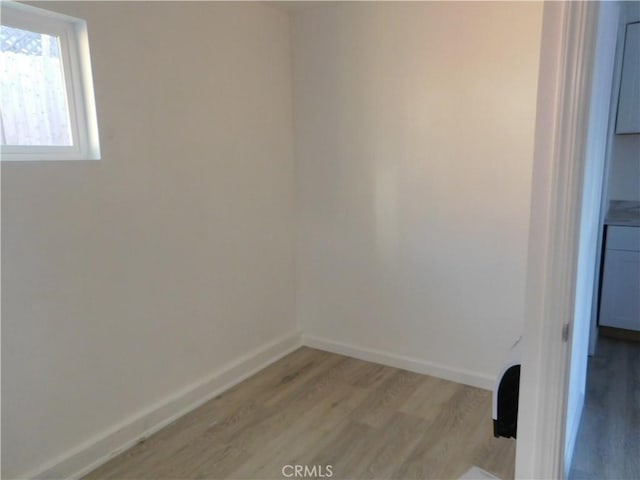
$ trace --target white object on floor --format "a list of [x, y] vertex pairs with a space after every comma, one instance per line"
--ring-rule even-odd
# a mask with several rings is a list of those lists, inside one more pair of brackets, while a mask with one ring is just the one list
[[461, 476], [459, 480], [478, 480], [493, 479], [497, 479], [499, 478], [475, 466], [472, 466], [466, 473]]

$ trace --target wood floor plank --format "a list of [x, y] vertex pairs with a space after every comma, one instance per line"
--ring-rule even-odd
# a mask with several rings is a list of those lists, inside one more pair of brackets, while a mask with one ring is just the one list
[[595, 355], [589, 358], [585, 402], [582, 418], [577, 437], [569, 479], [598, 479], [602, 478], [623, 479], [633, 479], [640, 478], [640, 411], [640, 344], [636, 342], [600, 337]]
[[248, 452], [254, 453], [264, 448], [264, 445], [291, 429], [303, 418], [306, 425], [311, 421], [316, 421], [312, 428], [330, 428], [342, 420], [353, 402], [360, 403], [366, 398], [364, 392], [358, 392], [355, 388], [340, 384], [338, 372], [344, 359], [336, 357], [334, 362], [328, 362], [318, 369], [318, 374], [303, 382], [299, 381], [297, 387], [288, 389], [288, 393], [279, 398], [277, 402], [273, 403], [274, 397], [266, 402], [267, 408], [271, 414], [262, 416], [226, 440]]
[[279, 384], [267, 395], [261, 395], [260, 397], [265, 404], [271, 406], [284, 402], [286, 403], [287, 399], [299, 396], [300, 392], [309, 381], [317, 381], [317, 377], [322, 377], [333, 370], [339, 367], [342, 362], [344, 362], [344, 358], [335, 355], [327, 354], [327, 356], [319, 361], [314, 363], [310, 363], [292, 374], [285, 376]]
[[397, 371], [394, 368], [365, 361], [352, 359], [352, 368], [345, 375], [345, 381], [352, 386], [363, 388], [377, 388]]
[[[294, 358], [287, 356], [236, 386], [232, 389], [218, 396], [215, 400], [220, 404], [235, 404], [250, 398], [257, 403], [265, 403], [286, 395], [303, 381], [317, 374], [322, 368], [328, 368], [331, 364], [339, 362], [341, 358], [329, 353], [305, 347], [293, 352]], [[301, 349], [302, 353], [298, 354]]]
[[468, 451], [469, 446], [466, 442], [470, 431], [477, 427], [482, 418], [490, 412], [486, 407], [486, 399], [490, 396], [490, 392], [467, 386], [459, 385], [456, 393], [451, 397], [451, 401], [444, 406], [428, 426], [422, 438], [408, 458], [396, 473], [397, 478], [457, 478], [472, 466]]
[[301, 348], [184, 416], [87, 475], [85, 479], [182, 479], [260, 479], [283, 478], [282, 469], [284, 465], [302, 465], [333, 468], [333, 479], [454, 478], [473, 464], [507, 478], [513, 478], [514, 441], [492, 438], [491, 424], [490, 392], [398, 369], [308, 348]]
[[624, 457], [623, 470], [623, 475], [629, 478], [640, 479], [640, 343], [636, 342], [626, 342], [626, 362], [625, 369], [627, 373], [624, 383], [624, 395], [626, 399], [626, 403], [624, 429], [623, 453]]
[[391, 479], [411, 453], [424, 434], [428, 423], [423, 419], [400, 412], [396, 412], [385, 428], [381, 430], [381, 434], [377, 436], [370, 446], [373, 452], [373, 460], [368, 463], [361, 473], [360, 478], [367, 480], [378, 479]]
[[360, 478], [363, 471], [372, 460], [375, 453], [371, 447], [376, 434], [375, 428], [356, 421], [348, 421], [343, 427], [335, 432], [331, 441], [312, 458], [311, 465], [332, 466], [333, 477], [340, 479], [353, 478]]
[[288, 436], [281, 438], [273, 444], [266, 445], [264, 450], [258, 454], [250, 457], [236, 470], [228, 478], [252, 480], [261, 479], [283, 478], [282, 469], [287, 465], [310, 465], [313, 457], [319, 449], [328, 444], [333, 438], [332, 432], [310, 429], [305, 431], [299, 437], [294, 439]]
[[391, 376], [381, 383], [379, 387], [371, 389], [371, 394], [367, 400], [353, 413], [352, 418], [360, 422], [375, 428], [383, 427], [400, 407], [407, 402], [408, 399], [419, 386], [423, 376], [418, 374], [402, 370], [396, 370]]
[[311, 407], [302, 412], [296, 412], [297, 418], [285, 428], [274, 431], [274, 436], [238, 470], [234, 473], [233, 478], [269, 478], [278, 477], [283, 466], [289, 464], [299, 464], [311, 461], [314, 454], [325, 445], [332, 441], [333, 435], [342, 427], [352, 411], [365, 400], [369, 392], [349, 385], [340, 385], [329, 390], [328, 394], [323, 396]]
[[169, 457], [165, 457], [163, 462], [159, 462], [156, 467], [145, 472], [148, 478], [161, 479], [208, 478], [215, 479], [224, 478], [240, 464], [245, 461], [247, 454], [240, 449], [219, 440], [216, 436], [204, 434], [193, 439]]
[[458, 391], [459, 384], [449, 381], [430, 376], [423, 376], [422, 380], [416, 390], [399, 409], [399, 411], [420, 417], [431, 422], [440, 411], [451, 399]]
[[348, 359], [338, 356], [334, 356], [317, 367], [314, 372], [283, 389], [276, 395], [271, 396], [265, 403], [270, 406], [277, 406], [284, 407], [303, 403], [320, 395], [324, 394], [339, 383], [341, 383], [342, 373], [346, 365], [348, 365]]

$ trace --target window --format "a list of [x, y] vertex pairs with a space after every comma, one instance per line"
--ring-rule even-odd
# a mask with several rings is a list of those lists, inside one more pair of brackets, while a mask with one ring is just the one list
[[83, 160], [100, 159], [98, 132], [86, 24], [83, 20], [17, 3], [2, 1], [0, 16], [0, 156], [2, 160]]

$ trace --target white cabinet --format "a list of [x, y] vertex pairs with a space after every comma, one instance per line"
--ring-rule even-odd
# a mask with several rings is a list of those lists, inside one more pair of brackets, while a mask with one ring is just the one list
[[600, 315], [599, 325], [640, 331], [640, 227], [632, 227], [608, 226], [605, 255]]
[[640, 133], [640, 22], [627, 24], [626, 28], [623, 59], [616, 127], [616, 134], [623, 134]]

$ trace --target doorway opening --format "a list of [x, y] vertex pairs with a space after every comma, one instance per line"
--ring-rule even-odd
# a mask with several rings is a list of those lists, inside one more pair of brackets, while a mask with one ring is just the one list
[[565, 430], [564, 461], [566, 477], [572, 479], [621, 478], [639, 478], [640, 424], [640, 118], [638, 113], [640, 97], [640, 2], [602, 2], [600, 6], [595, 43], [595, 57], [590, 104], [579, 235], [578, 264]]

